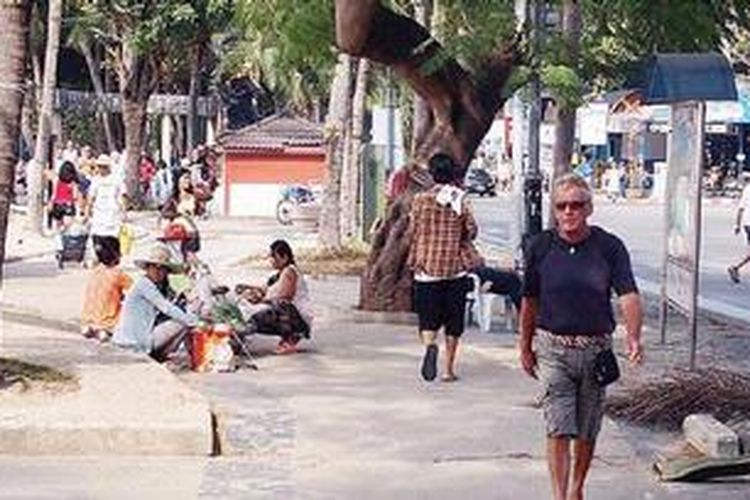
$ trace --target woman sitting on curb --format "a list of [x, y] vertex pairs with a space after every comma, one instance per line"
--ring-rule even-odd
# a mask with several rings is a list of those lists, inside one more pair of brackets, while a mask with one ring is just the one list
[[[136, 282], [126, 298], [121, 317], [112, 340], [115, 345], [151, 355], [156, 361], [164, 361], [169, 354], [176, 351], [189, 329], [198, 325], [199, 318], [192, 313], [186, 312], [167, 300], [157, 285], [164, 283], [169, 273], [177, 271], [180, 267], [171, 260], [169, 249], [161, 243], [153, 247], [145, 258], [135, 260], [135, 264], [144, 270], [145, 274]], [[156, 318], [160, 311], [171, 318], [155, 326]]]
[[305, 279], [297, 267], [291, 247], [285, 240], [277, 240], [271, 244], [269, 257], [276, 272], [269, 280], [266, 287], [254, 287], [238, 286], [238, 294], [252, 304], [262, 304], [259, 310], [255, 310], [250, 319], [251, 329], [260, 334], [280, 336], [281, 339], [275, 351], [278, 355], [296, 352], [298, 342], [303, 338], [309, 338], [313, 317], [310, 310], [310, 301], [308, 289]]

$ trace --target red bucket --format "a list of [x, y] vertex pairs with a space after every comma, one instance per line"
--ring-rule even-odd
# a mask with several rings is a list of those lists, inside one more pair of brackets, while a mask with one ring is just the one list
[[191, 369], [197, 372], [204, 372], [207, 370], [210, 359], [209, 352], [210, 348], [209, 344], [211, 341], [211, 331], [208, 329], [201, 329], [197, 328], [193, 331], [192, 338]]

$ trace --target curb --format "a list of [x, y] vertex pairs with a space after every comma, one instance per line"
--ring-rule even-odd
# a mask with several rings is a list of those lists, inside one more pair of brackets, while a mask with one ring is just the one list
[[[30, 455], [111, 456], [134, 455], [165, 456], [214, 456], [220, 448], [217, 419], [206, 397], [185, 384], [165, 367], [156, 363], [144, 354], [134, 353], [106, 344], [88, 342], [77, 335], [78, 326], [65, 321], [52, 319], [2, 306], [0, 310], [5, 320], [17, 324], [16, 328], [5, 326], [4, 337], [6, 348], [3, 355], [44, 364], [76, 375], [78, 389], [74, 391], [51, 392], [41, 389], [23, 393], [7, 393], [3, 395], [0, 417], [0, 455]], [[34, 332], [35, 327], [42, 327], [46, 332]]]
[[4, 321], [30, 326], [46, 328], [73, 333], [80, 333], [80, 328], [77, 322], [51, 318], [46, 317], [34, 311], [21, 309], [8, 304], [0, 303], [0, 317]]
[[316, 316], [316, 322], [326, 323], [331, 322], [346, 322], [364, 324], [378, 324], [408, 326], [418, 326], [418, 318], [415, 313], [403, 312], [394, 312], [368, 311], [355, 308], [351, 308], [331, 306], [323, 306], [317, 310], [320, 314]]

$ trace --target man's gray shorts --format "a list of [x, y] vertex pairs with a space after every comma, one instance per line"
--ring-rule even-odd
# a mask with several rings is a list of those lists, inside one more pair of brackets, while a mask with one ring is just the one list
[[544, 387], [543, 407], [548, 437], [562, 437], [577, 438], [591, 441], [595, 440], [601, 427], [605, 395], [605, 390], [597, 384], [593, 376], [593, 365], [596, 355], [611, 344], [611, 340], [584, 347], [565, 347], [552, 340], [550, 333], [538, 332], [535, 341], [537, 352], [540, 378]]

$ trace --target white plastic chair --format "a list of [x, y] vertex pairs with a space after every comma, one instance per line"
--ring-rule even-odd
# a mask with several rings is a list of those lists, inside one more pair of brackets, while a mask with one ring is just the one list
[[470, 274], [473, 284], [473, 288], [467, 295], [467, 317], [470, 324], [474, 323], [478, 325], [481, 332], [487, 333], [491, 331], [492, 321], [492, 312], [496, 301], [502, 300], [503, 310], [503, 316], [505, 319], [505, 326], [508, 331], [515, 331], [515, 326], [514, 309], [509, 296], [503, 296], [487, 292], [481, 291], [481, 282], [478, 276], [474, 274]]

